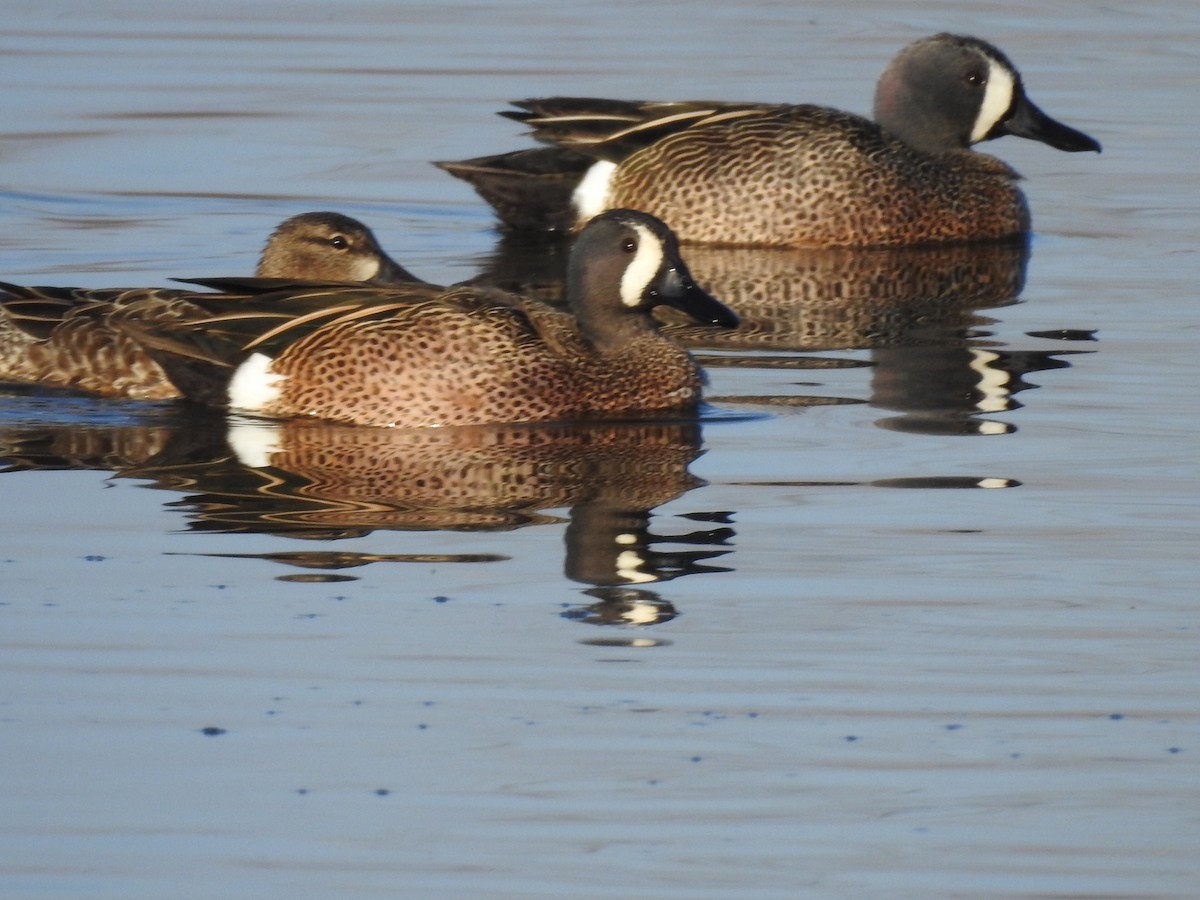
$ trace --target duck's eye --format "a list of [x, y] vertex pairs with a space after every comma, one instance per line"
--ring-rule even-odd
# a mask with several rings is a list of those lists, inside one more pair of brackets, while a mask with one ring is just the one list
[[986, 84], [986, 75], [982, 71], [976, 70], [970, 70], [965, 76], [965, 81], [972, 86], [981, 86]]
[[637, 249], [637, 241], [633, 238], [630, 237], [623, 240], [621, 247], [622, 251], [628, 253], [634, 253]]
[[342, 235], [338, 234], [331, 237], [329, 242], [332, 247], [338, 250], [346, 250], [349, 246], [349, 241]]

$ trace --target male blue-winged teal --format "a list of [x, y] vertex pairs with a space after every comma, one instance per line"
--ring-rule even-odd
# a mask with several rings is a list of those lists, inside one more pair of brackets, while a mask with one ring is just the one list
[[[133, 317], [148, 325], [180, 319], [197, 311], [185, 298], [193, 292], [177, 289], [91, 290], [25, 287], [0, 283], [0, 381], [76, 389], [100, 396], [155, 400], [179, 398], [179, 392], [139, 344], [110, 322], [110, 316]], [[309, 212], [282, 221], [265, 244], [256, 272], [257, 277], [275, 279], [385, 283], [417, 281], [382, 250], [369, 228], [353, 218], [331, 212]]]
[[[193, 294], [185, 300], [207, 314], [145, 325], [125, 316], [115, 321], [151, 351], [186, 397], [207, 404], [274, 418], [307, 416], [373, 426], [430, 426], [582, 419], [690, 410], [699, 403], [703, 376], [684, 348], [661, 334], [649, 311], [660, 303], [676, 307], [698, 322], [725, 327], [737, 325], [736, 315], [696, 286], [681, 259], [674, 236], [661, 221], [641, 212], [615, 209], [595, 218], [580, 232], [571, 250], [566, 289], [570, 312], [488, 286], [467, 284], [445, 288], [424, 284], [386, 286], [298, 285], [260, 293], [238, 290], [217, 294]], [[223, 288], [225, 280], [197, 282]]]
[[1008, 134], [1030, 138], [1064, 151], [1101, 150], [1097, 141], [1050, 118], [1027, 98], [1019, 73], [1000, 49], [974, 38], [939, 33], [907, 45], [882, 73], [875, 93], [874, 120], [821, 106], [732, 103], [624, 101], [562, 97], [521, 101], [503, 115], [531, 125], [534, 138], [551, 146], [437, 165], [471, 184], [510, 228], [559, 231], [577, 226], [599, 211], [616, 206], [640, 208], [665, 220], [682, 241], [726, 245], [826, 246], [895, 246], [1004, 238], [1028, 233], [1030, 221], [1016, 172], [998, 159], [971, 150], [972, 145]]

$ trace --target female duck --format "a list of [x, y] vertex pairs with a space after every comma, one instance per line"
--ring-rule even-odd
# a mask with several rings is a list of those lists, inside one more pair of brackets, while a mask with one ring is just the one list
[[[0, 283], [0, 381], [74, 389], [99, 396], [148, 400], [175, 399], [180, 394], [149, 354], [113, 323], [114, 317], [136, 317], [145, 325], [173, 321], [198, 312], [185, 298], [193, 292], [161, 288], [96, 290], [26, 287]], [[255, 276], [292, 282], [299, 280], [384, 283], [417, 281], [385, 253], [368, 227], [353, 218], [332, 212], [310, 212], [288, 218], [275, 229], [264, 247]]]

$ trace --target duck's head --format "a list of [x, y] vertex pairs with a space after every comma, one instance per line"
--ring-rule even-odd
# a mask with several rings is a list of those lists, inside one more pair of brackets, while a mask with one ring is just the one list
[[935, 154], [966, 148], [979, 142], [1010, 134], [1036, 140], [1063, 151], [1100, 151], [1100, 144], [1089, 136], [1049, 117], [1027, 98], [1019, 71], [997, 47], [973, 37], [939, 34], [916, 41], [901, 50], [884, 71], [877, 84], [874, 109], [875, 120], [886, 131], [919, 150]]
[[380, 246], [371, 230], [356, 219], [335, 212], [308, 212], [286, 219], [273, 232], [266, 245], [256, 272], [256, 276], [316, 281], [387, 283], [413, 282], [419, 280], [390, 258]]
[[732, 329], [739, 321], [736, 314], [697, 285], [682, 259], [676, 237], [666, 224], [652, 215], [629, 209], [614, 209], [595, 217], [580, 231], [572, 248], [568, 268], [567, 297], [583, 328], [594, 339], [613, 340], [635, 328], [643, 328], [652, 323], [649, 313], [657, 305], [667, 305], [684, 313], [699, 324]]

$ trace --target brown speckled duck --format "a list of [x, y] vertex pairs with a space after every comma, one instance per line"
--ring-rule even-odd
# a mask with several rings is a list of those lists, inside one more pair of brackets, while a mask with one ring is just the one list
[[187, 300], [208, 313], [148, 328], [126, 318], [122, 324], [151, 350], [184, 395], [203, 403], [272, 418], [311, 417], [375, 426], [433, 426], [605, 418], [688, 411], [700, 402], [702, 375], [689, 353], [661, 333], [650, 309], [663, 303], [682, 310], [697, 322], [729, 328], [737, 324], [737, 316], [696, 286], [679, 255], [675, 236], [657, 218], [638, 212], [617, 209], [596, 217], [580, 232], [571, 251], [566, 290], [570, 312], [483, 285], [300, 286], [262, 293], [194, 294]]
[[267, 240], [255, 276], [298, 280], [363, 282], [383, 284], [413, 282], [419, 280], [389, 257], [368, 227], [354, 218], [334, 212], [322, 211], [299, 214], [283, 221]]
[[471, 184], [510, 228], [553, 231], [574, 228], [604, 209], [618, 206], [642, 209], [666, 220], [683, 242], [738, 246], [763, 245], [803, 247], [893, 246], [1000, 239], [1027, 234], [1031, 220], [1014, 171], [1000, 160], [972, 150], [974, 144], [1010, 134], [1030, 138], [1064, 151], [1101, 150], [1096, 140], [1048, 117], [1026, 97], [1020, 74], [1000, 49], [973, 37], [939, 34], [911, 43], [896, 56], [878, 80], [873, 121], [834, 109], [810, 105], [628, 101], [560, 97], [521, 101], [503, 115], [525, 123], [546, 147], [437, 165]]
[[[180, 320], [198, 312], [186, 299], [193, 291], [161, 288], [97, 290], [16, 286], [0, 282], [0, 381], [74, 389], [105, 397], [154, 400], [179, 398], [179, 392], [141, 346], [113, 323], [116, 318], [136, 319], [146, 326]], [[309, 212], [287, 219], [276, 228], [265, 245], [255, 275], [288, 284], [296, 280], [385, 283], [417, 281], [382, 250], [370, 229], [355, 219], [334, 212]]]

